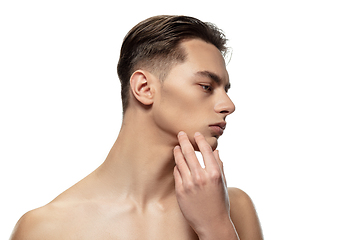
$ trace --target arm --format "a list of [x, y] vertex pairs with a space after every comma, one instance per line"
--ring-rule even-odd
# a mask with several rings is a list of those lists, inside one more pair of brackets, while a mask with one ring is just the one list
[[201, 240], [223, 239], [232, 240], [238, 240], [239, 238], [230, 216], [230, 203], [224, 176], [221, 167], [222, 164], [219, 158], [218, 151], [213, 152], [210, 146], [201, 134], [195, 134], [194, 138], [204, 158], [205, 168], [203, 169], [199, 163], [192, 146], [188, 138], [185, 133], [181, 132], [178, 136], [180, 146], [175, 147], [174, 154], [176, 165], [174, 169], [175, 187], [177, 199], [181, 210], [184, 216]]
[[259, 220], [254, 206], [252, 201], [248, 195], [240, 189], [234, 188], [228, 188], [229, 195], [231, 208], [230, 211], [230, 215], [232, 220], [241, 240], [263, 240], [262, 232]]

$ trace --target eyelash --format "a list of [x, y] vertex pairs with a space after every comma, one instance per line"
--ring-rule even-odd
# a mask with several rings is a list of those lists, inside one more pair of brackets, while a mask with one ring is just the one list
[[208, 92], [212, 92], [213, 89], [212, 86], [208, 85], [200, 85], [203, 89], [204, 91]]

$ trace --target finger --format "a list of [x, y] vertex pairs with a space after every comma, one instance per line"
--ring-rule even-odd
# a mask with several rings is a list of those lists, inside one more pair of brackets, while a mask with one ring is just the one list
[[177, 169], [178, 170], [180, 175], [184, 178], [190, 176], [190, 170], [184, 157], [181, 150], [180, 146], [176, 146], [173, 152], [176, 165]]
[[222, 172], [224, 183], [225, 181], [225, 185], [227, 185], [224, 171], [223, 163], [220, 158], [219, 154], [219, 150], [215, 150], [214, 152], [214, 156], [217, 161]]
[[180, 190], [182, 187], [182, 183], [183, 183], [182, 179], [181, 174], [177, 166], [175, 166], [174, 169], [173, 176], [174, 174], [175, 184], [175, 189]]
[[[181, 149], [181, 151], [184, 157], [189, 168], [191, 173], [193, 173], [197, 172], [201, 169], [202, 171], [202, 168], [196, 156], [195, 151], [186, 133], [181, 131], [178, 135], [178, 138]], [[179, 169], [180, 171], [182, 170], [180, 169]]]
[[207, 141], [205, 139], [203, 135], [197, 132], [194, 136], [196, 142], [203, 157], [204, 161], [205, 169], [219, 169], [219, 166], [216, 159], [215, 159], [213, 151], [211, 147]]
[[223, 174], [224, 174], [223, 165], [223, 163], [220, 158], [219, 154], [219, 150], [214, 150], [214, 156]]

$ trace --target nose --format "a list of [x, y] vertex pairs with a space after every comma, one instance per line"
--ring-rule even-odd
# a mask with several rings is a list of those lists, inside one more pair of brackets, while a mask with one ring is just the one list
[[224, 114], [225, 116], [229, 115], [235, 111], [235, 106], [234, 104], [228, 95], [224, 92], [219, 98], [215, 105], [214, 109], [216, 113]]

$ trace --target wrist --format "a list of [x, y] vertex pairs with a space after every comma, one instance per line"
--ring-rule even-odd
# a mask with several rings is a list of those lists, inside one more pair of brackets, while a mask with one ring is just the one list
[[197, 231], [198, 236], [200, 240], [220, 240], [224, 239], [229, 240], [239, 240], [239, 238], [235, 228], [230, 218], [223, 221], [220, 223], [215, 224], [211, 227], [207, 229], [203, 229], [202, 231]]

